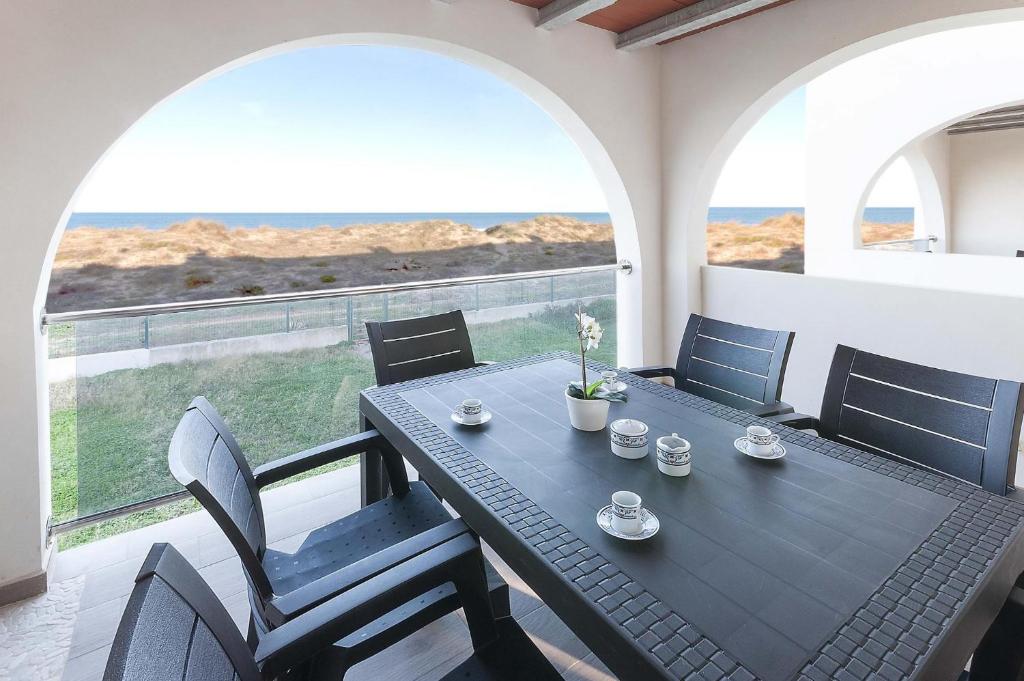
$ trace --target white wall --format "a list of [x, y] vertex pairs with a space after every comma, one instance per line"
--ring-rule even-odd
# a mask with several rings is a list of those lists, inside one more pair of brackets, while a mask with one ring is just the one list
[[319, 44], [380, 43], [430, 49], [485, 68], [524, 90], [554, 117], [581, 148], [608, 197], [619, 255], [634, 262], [634, 274], [620, 277], [620, 323], [632, 332], [623, 336], [623, 363], [651, 360], [660, 353], [660, 175], [658, 51], [616, 52], [612, 34], [578, 24], [553, 32], [535, 29], [535, 11], [504, 0], [475, 0], [451, 4], [427, 0], [221, 0], [66, 2], [59, 0], [9, 0], [0, 5], [0, 236], [0, 298], [6, 306], [0, 332], [0, 430], [4, 435], [0, 484], [0, 586], [40, 572], [48, 558], [42, 531], [49, 511], [49, 468], [44, 339], [38, 325], [52, 257], [71, 198], [98, 159], [141, 115], [174, 92], [226, 65], [296, 47]]
[[953, 249], [958, 253], [1011, 257], [1020, 249], [1024, 249], [1024, 128], [947, 136], [950, 152], [951, 189], [952, 195]]
[[930, 234], [938, 237], [939, 241], [933, 247], [934, 252], [947, 252], [950, 248], [952, 219], [949, 136], [942, 130], [916, 142], [913, 146], [917, 152], [908, 159], [917, 179], [919, 190], [923, 196], [922, 200], [928, 207], [922, 220], [920, 232], [915, 222], [915, 237], [924, 237]]
[[[888, 163], [899, 154], [922, 161], [914, 166], [922, 186], [925, 212], [934, 216], [944, 211], [936, 179], [924, 155], [926, 147], [941, 173], [943, 142], [934, 134], [952, 122], [980, 111], [1024, 99], [1024, 82], [1018, 76], [1024, 69], [1024, 20], [998, 25], [968, 27], [916, 38], [886, 47], [838, 66], [811, 82], [807, 88], [807, 178], [805, 273], [1001, 294], [1024, 295], [1024, 278], [1020, 278], [1018, 264], [1004, 258], [934, 257], [913, 253], [857, 251], [860, 217], [867, 191]], [[958, 179], [949, 175], [949, 187], [955, 193]], [[982, 253], [953, 246], [956, 253]], [[955, 241], [963, 229], [952, 233]], [[928, 221], [942, 223], [937, 216]]]
[[782, 397], [802, 412], [817, 415], [833, 352], [839, 343], [914, 362], [987, 377], [1024, 381], [1024, 354], [1020, 350], [1024, 329], [1024, 299], [1020, 298], [928, 289], [816, 276], [705, 266], [702, 271], [704, 313], [716, 318], [764, 327], [796, 331]]
[[842, 62], [897, 41], [958, 26], [1024, 18], [1024, 9], [1017, 0], [919, 0], [900, 2], [885, 0], [796, 0], [766, 12], [670, 44], [662, 48], [664, 243], [664, 345], [668, 356], [678, 344], [688, 313], [700, 309], [701, 266], [706, 262], [706, 210], [721, 169], [737, 144], [758, 119], [785, 95]]

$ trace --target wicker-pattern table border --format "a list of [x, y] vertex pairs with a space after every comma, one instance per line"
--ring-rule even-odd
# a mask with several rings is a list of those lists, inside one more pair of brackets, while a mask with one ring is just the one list
[[[785, 427], [783, 440], [956, 500], [959, 504], [803, 668], [798, 677], [802, 681], [830, 679], [907, 679], [992, 562], [1024, 522], [1024, 505], [920, 469]], [[461, 483], [485, 503], [513, 531], [550, 561], [570, 583], [620, 626], [670, 677], [748, 681], [757, 677], [607, 559], [586, 544], [406, 402], [400, 392], [556, 359], [578, 361], [571, 353], [550, 353], [364, 391], [365, 397]], [[759, 423], [778, 429], [780, 425], [682, 391], [627, 374], [621, 380], [666, 399], [743, 426]], [[595, 371], [610, 368], [600, 363], [588, 362]]]

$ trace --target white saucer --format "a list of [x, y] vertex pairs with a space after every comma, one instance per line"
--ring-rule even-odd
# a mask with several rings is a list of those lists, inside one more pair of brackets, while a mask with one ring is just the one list
[[633, 541], [644, 540], [654, 536], [660, 528], [660, 523], [658, 519], [655, 515], [645, 508], [641, 508], [640, 515], [643, 524], [643, 528], [641, 532], [636, 534], [625, 534], [617, 531], [611, 526], [612, 510], [611, 504], [601, 509], [597, 514], [596, 519], [600, 528], [608, 534], [621, 539]]
[[471, 422], [464, 421], [462, 415], [457, 410], [451, 414], [451, 420], [459, 425], [468, 426], [475, 426], [482, 425], [490, 421], [492, 417], [492, 413], [484, 409], [481, 413], [479, 421]]
[[746, 436], [735, 439], [734, 444], [735, 448], [742, 453], [753, 458], [768, 460], [782, 459], [786, 454], [786, 449], [781, 443], [777, 442], [772, 446], [772, 452], [766, 455], [756, 454], [749, 450], [749, 442]]
[[603, 384], [598, 388], [598, 392], [626, 392], [629, 386], [626, 382], [618, 381], [612, 384]]

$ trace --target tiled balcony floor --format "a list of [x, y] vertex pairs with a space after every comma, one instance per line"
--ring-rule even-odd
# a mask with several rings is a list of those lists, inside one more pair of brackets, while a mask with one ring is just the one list
[[[241, 566], [232, 548], [207, 513], [198, 512], [58, 554], [51, 580], [55, 583], [85, 575], [85, 581], [73, 632], [69, 657], [63, 675], [63, 681], [97, 681], [101, 679], [107, 655], [121, 614], [142, 561], [152, 542], [171, 542], [193, 565], [197, 566], [244, 633], [247, 624], [248, 604]], [[266, 492], [263, 497], [270, 546], [282, 550], [295, 550], [309, 531], [359, 508], [358, 467], [353, 466]], [[354, 668], [345, 678], [371, 681], [437, 679], [470, 654], [469, 636], [459, 613], [454, 613]], [[615, 678], [510, 569], [488, 548], [487, 555], [511, 585], [513, 615], [566, 679], [606, 681]], [[45, 678], [26, 670], [25, 678]]]

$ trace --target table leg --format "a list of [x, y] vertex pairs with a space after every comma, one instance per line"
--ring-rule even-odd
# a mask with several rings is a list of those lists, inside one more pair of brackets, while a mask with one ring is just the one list
[[[380, 451], [374, 448], [360, 454], [360, 476], [361, 506], [365, 507], [384, 498], [387, 494], [389, 486], [386, 472]], [[360, 431], [370, 430], [374, 426], [360, 413]]]
[[1024, 593], [1016, 586], [977, 649], [971, 662], [970, 681], [1016, 681], [1024, 676], [1024, 647], [1021, 643], [1021, 633], [1024, 629]]

